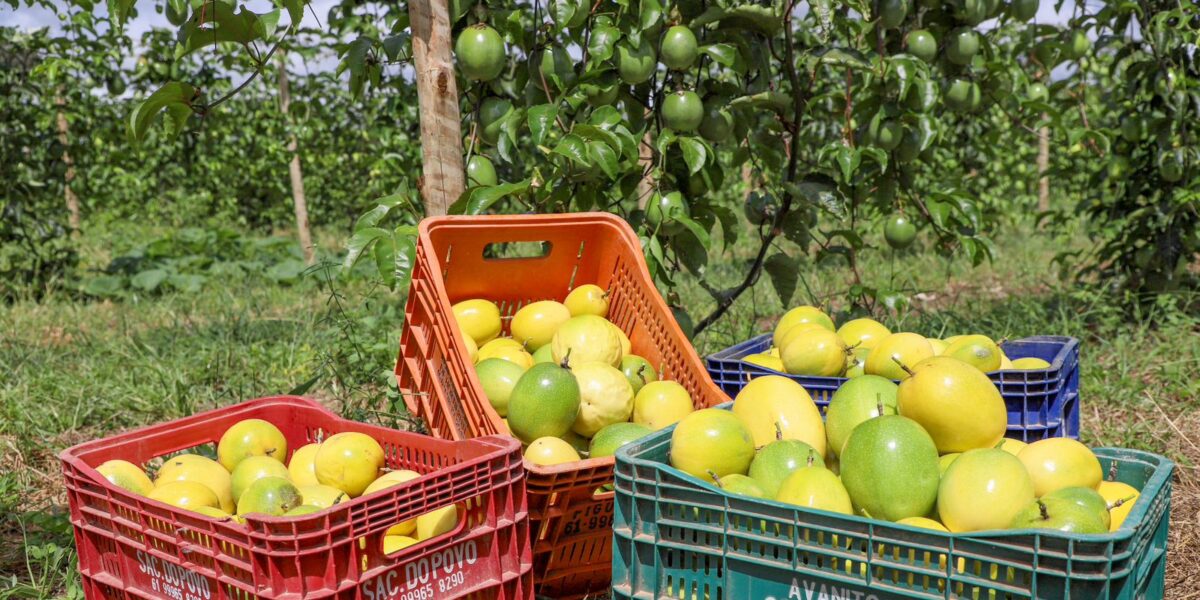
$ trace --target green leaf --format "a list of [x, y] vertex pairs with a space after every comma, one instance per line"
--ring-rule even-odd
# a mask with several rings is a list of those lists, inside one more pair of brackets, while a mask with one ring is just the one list
[[838, 191], [836, 186], [832, 181], [816, 178], [812, 178], [801, 182], [786, 184], [789, 192], [804, 199], [810, 205], [817, 206], [840, 218], [846, 215], [846, 200]]
[[530, 178], [522, 181], [487, 187], [482, 186], [473, 188], [454, 203], [449, 212], [455, 214], [479, 215], [489, 209], [493, 204], [510, 195], [524, 193], [529, 189], [531, 182]]
[[836, 160], [843, 178], [843, 182], [851, 182], [855, 172], [861, 163], [861, 154], [857, 149], [846, 146], [842, 146], [837, 150]]
[[1100, 131], [1091, 129], [1081, 128], [1073, 128], [1068, 131], [1068, 146], [1072, 146], [1082, 141], [1094, 143], [1101, 152], [1107, 154], [1109, 150], [1110, 143], [1108, 137]]
[[373, 248], [373, 255], [377, 270], [381, 280], [387, 288], [393, 288], [395, 283], [395, 242], [393, 233], [389, 232], [388, 234], [378, 238]]
[[140, 272], [131, 278], [130, 284], [134, 287], [147, 292], [153, 291], [168, 278], [168, 274], [165, 270], [156, 268]]
[[816, 15], [819, 26], [818, 31], [819, 40], [823, 43], [827, 43], [829, 39], [832, 28], [832, 19], [833, 13], [832, 4], [832, 0], [810, 0], [810, 5], [813, 11]]
[[702, 246], [706, 249], [711, 246], [711, 238], [707, 230], [699, 223], [693, 219], [681, 213], [672, 213], [672, 219], [677, 222], [685, 226]]
[[739, 232], [741, 228], [735, 212], [727, 206], [718, 205], [710, 208], [721, 224], [723, 239], [722, 241], [724, 248], [729, 248], [737, 242]]
[[192, 274], [181, 274], [177, 273], [168, 276], [168, 283], [177, 290], [184, 293], [195, 293], [200, 291], [207, 278], [200, 275]]
[[767, 91], [740, 97], [735, 99], [730, 102], [729, 106], [734, 109], [746, 107], [755, 108], [767, 108], [780, 113], [784, 113], [792, 108], [792, 102], [790, 97], [786, 93], [775, 91]]
[[623, 122], [624, 118], [616, 108], [611, 106], [602, 106], [593, 110], [588, 120], [591, 124], [603, 129], [609, 129]]
[[167, 4], [176, 14], [184, 17], [185, 19], [189, 14], [191, 3], [187, 0], [167, 0]]
[[527, 114], [527, 120], [531, 133], [531, 140], [535, 145], [541, 144], [545, 137], [547, 129], [555, 121], [557, 114], [557, 106], [552, 104], [542, 104], [528, 109]]
[[129, 13], [134, 5], [136, 0], [108, 0], [107, 5], [110, 19], [119, 32], [122, 30], [128, 18]]
[[907, 97], [911, 86], [919, 80], [924, 81], [927, 73], [924, 62], [917, 58], [905, 55], [891, 56], [888, 60], [890, 68], [889, 74], [897, 83], [897, 97], [902, 99]]
[[776, 35], [782, 28], [782, 19], [772, 8], [749, 3], [727, 9], [712, 6], [691, 21], [690, 25], [698, 28], [713, 23], [720, 22], [723, 27], [749, 29], [763, 34], [769, 37]]
[[497, 144], [497, 148], [500, 155], [505, 161], [513, 162], [513, 155], [516, 150], [517, 139], [521, 129], [522, 125], [526, 120], [526, 111], [522, 108], [515, 108], [506, 114], [501, 124], [501, 134], [498, 138]]
[[809, 227], [809, 211], [793, 209], [787, 213], [784, 219], [783, 227], [784, 237], [800, 246], [802, 250], [806, 253], [811, 240], [811, 233]]
[[777, 294], [784, 306], [790, 306], [798, 283], [799, 275], [799, 262], [781, 253], [776, 253], [767, 258], [763, 266], [768, 275]]
[[304, 10], [308, 0], [276, 0], [278, 5], [282, 6], [289, 13], [289, 26], [294, 31], [299, 29], [303, 16]]
[[394, 194], [376, 200], [377, 204], [375, 207], [363, 214], [356, 220], [354, 227], [355, 231], [366, 228], [375, 227], [387, 216], [392, 209], [398, 207], [411, 208], [411, 203], [407, 196], [403, 194]]
[[935, 198], [930, 198], [926, 203], [926, 208], [929, 213], [930, 219], [935, 226], [940, 229], [947, 229], [951, 210], [951, 205], [949, 202]]
[[367, 227], [356, 231], [347, 243], [347, 254], [343, 262], [343, 266], [344, 270], [348, 271], [352, 270], [365, 253], [379, 240], [383, 238], [390, 238], [391, 234], [388, 230], [377, 227]]
[[851, 48], [846, 48], [834, 47], [819, 51], [813, 54], [816, 63], [814, 66], [826, 65], [839, 66], [864, 70], [868, 70], [872, 68], [869, 60], [858, 50]]
[[131, 141], [136, 143], [141, 141], [150, 125], [160, 112], [167, 110], [177, 133], [191, 111], [192, 103], [198, 96], [198, 90], [189, 84], [178, 82], [168, 82], [135, 107], [129, 118], [127, 126], [127, 133]]
[[[707, 235], [702, 239], [692, 235], [677, 235], [671, 239], [671, 245], [676, 255], [690, 272], [702, 278], [707, 268], [708, 256], [706, 248]], [[700, 226], [689, 219], [685, 217], [676, 220], [682, 223], [692, 223], [698, 230]], [[689, 226], [689, 231], [695, 233], [695, 229]]]
[[88, 295], [100, 297], [115, 297], [121, 295], [124, 290], [123, 281], [121, 277], [110, 275], [100, 275], [88, 280], [83, 287], [83, 292]]
[[659, 0], [641, 0], [640, 5], [640, 30], [645, 31], [653, 28], [661, 21], [663, 14], [663, 8]]
[[339, 75], [348, 69], [353, 77], [357, 77], [361, 79], [365, 73], [366, 57], [376, 41], [368, 36], [360, 36], [346, 46], [341, 55], [341, 59], [335, 73]]
[[574, 134], [569, 134], [561, 139], [552, 152], [571, 159], [574, 163], [581, 165], [589, 165], [589, 161], [586, 154], [586, 145], [583, 139]]
[[607, 25], [603, 25], [593, 28], [588, 44], [589, 61], [593, 64], [598, 64], [608, 60], [612, 57], [615, 50], [615, 46], [621, 35], [620, 30], [615, 27]]
[[279, 19], [281, 14], [279, 10], [276, 10], [265, 13], [257, 14], [258, 23], [261, 27], [264, 39], [268, 39], [273, 35], [277, 28]]
[[602, 142], [606, 144], [614, 150], [618, 151], [622, 149], [622, 145], [621, 140], [618, 135], [610, 131], [590, 125], [582, 124], [578, 124], [572, 129], [572, 133], [577, 135], [587, 140], [592, 140]]
[[863, 248], [864, 242], [861, 236], [853, 230], [847, 229], [840, 229], [831, 231], [826, 234], [827, 240], [831, 241], [835, 238], [840, 237], [845, 240], [850, 247], [856, 250]]
[[656, 138], [655, 143], [656, 149], [660, 155], [665, 155], [668, 149], [677, 139], [676, 133], [669, 129], [663, 129]]
[[861, 147], [856, 149], [861, 155], [872, 159], [880, 166], [880, 172], [887, 172], [887, 168], [889, 164], [889, 156], [887, 152], [880, 148], [872, 146], [868, 147]]
[[411, 57], [411, 37], [407, 32], [403, 32], [396, 35], [385, 38], [382, 43], [385, 55], [389, 61], [408, 61]]
[[[555, 31], [562, 31], [575, 15], [577, 5], [575, 2], [561, 1], [552, 3], [554, 14], [553, 18]], [[585, 11], [586, 9], [581, 7]]]
[[376, 226], [381, 221], [383, 221], [383, 217], [388, 216], [388, 212], [391, 210], [391, 206], [381, 203], [374, 208], [365, 212], [359, 216], [359, 220], [354, 222], [354, 230], [364, 229]]
[[706, 145], [702, 141], [689, 137], [679, 137], [677, 140], [690, 174], [698, 173], [705, 165], [708, 159], [708, 153]]
[[178, 59], [201, 48], [225, 42], [232, 42], [245, 45], [257, 40], [265, 39], [271, 34], [279, 16], [278, 10], [260, 14], [247, 10], [244, 6], [235, 13], [234, 6], [222, 0], [213, 0], [205, 4], [205, 20], [202, 21], [194, 16], [181, 27], [179, 34], [179, 42], [175, 49], [175, 58]]
[[653, 258], [656, 263], [661, 264], [665, 262], [665, 257], [664, 250], [661, 243], [657, 237], [643, 238], [643, 248], [644, 246], [648, 258]]
[[713, 59], [717, 63], [727, 67], [730, 67], [737, 63], [738, 52], [735, 46], [727, 43], [718, 43], [701, 46], [700, 51]]
[[265, 276], [274, 281], [284, 283], [294, 283], [300, 280], [307, 267], [303, 261], [295, 259], [284, 260], [273, 265], [265, 271]]
[[915, 120], [915, 130], [920, 140], [920, 151], [922, 152], [929, 148], [936, 139], [937, 135], [936, 127], [933, 119], [928, 115], [922, 114]]
[[394, 233], [395, 243], [394, 264], [395, 280], [394, 289], [403, 286], [407, 286], [410, 282], [412, 269], [415, 264], [416, 254], [416, 247], [418, 232], [416, 226], [405, 225], [396, 228]]
[[601, 141], [589, 141], [587, 144], [587, 153], [593, 164], [599, 165], [602, 171], [611, 179], [616, 179], [618, 175], [618, 160], [617, 155], [613, 148]]

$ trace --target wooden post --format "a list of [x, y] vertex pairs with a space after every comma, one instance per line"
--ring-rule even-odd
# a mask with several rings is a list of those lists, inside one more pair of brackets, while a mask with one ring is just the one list
[[421, 189], [427, 216], [444, 215], [463, 192], [465, 183], [459, 99], [452, 52], [452, 37], [447, 0], [410, 0], [408, 4], [412, 31], [412, 44], [418, 91], [423, 167], [423, 178]]
[[[1049, 188], [1049, 179], [1047, 174], [1049, 158], [1049, 131], [1048, 127], [1043, 125], [1038, 129], [1039, 147], [1036, 166], [1039, 178], [1038, 189], [1038, 211], [1043, 212], [1048, 211], [1050, 207]], [[1043, 121], [1048, 117], [1043, 114]]]
[[[638, 184], [638, 209], [645, 210], [656, 187], [654, 179], [649, 174], [653, 167], [654, 141], [652, 137], [650, 128], [647, 128], [640, 147], [638, 165], [643, 174]], [[652, 114], [648, 114], [648, 118], [652, 118]]]
[[[289, 163], [289, 172], [298, 238], [302, 249], [306, 264], [311, 265], [315, 263], [315, 254], [311, 238], [302, 170], [298, 148], [298, 140], [293, 132], [289, 137], [287, 150], [291, 156]], [[281, 49], [278, 53], [278, 83], [280, 98], [280, 111], [288, 119], [290, 104], [290, 96], [286, 68], [285, 52]]]
[[64, 180], [64, 195], [68, 213], [69, 226], [73, 234], [77, 234], [81, 225], [81, 219], [78, 199], [71, 187], [76, 174], [73, 160], [69, 151], [69, 124], [65, 114], [66, 102], [60, 87], [55, 97], [57, 130], [59, 142], [63, 147], [62, 159], [66, 168]]

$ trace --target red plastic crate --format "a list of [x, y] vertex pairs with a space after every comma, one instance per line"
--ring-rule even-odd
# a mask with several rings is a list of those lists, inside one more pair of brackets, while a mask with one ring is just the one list
[[[429, 600], [435, 598], [532, 599], [532, 565], [520, 444], [505, 437], [486, 437], [462, 442], [446, 441], [341, 419], [310, 399], [282, 396], [261, 399], [75, 446], [60, 453], [85, 592], [87, 598], [198, 600], [319, 598], [369, 600]], [[110, 459], [122, 459], [143, 466], [180, 451], [214, 446], [224, 431], [238, 421], [255, 417], [274, 423], [287, 438], [290, 451], [340, 432], [353, 431], [370, 435], [384, 447], [388, 468], [416, 470], [423, 476], [377, 494], [348, 501], [318, 513], [292, 518], [249, 517], [244, 525], [191, 513], [132, 493], [109, 483], [93, 468]], [[460, 523], [450, 532], [386, 556], [382, 550], [383, 534], [391, 525], [451, 503], [460, 507]]]
[[[549, 299], [561, 301], [576, 286], [591, 283], [609, 291], [609, 319], [629, 335], [633, 352], [646, 358], [689, 391], [696, 407], [715, 406], [726, 399], [709, 377], [699, 356], [679, 327], [648, 274], [638, 238], [622, 219], [607, 213], [429, 218], [422, 222], [396, 370], [398, 384], [412, 413], [424, 419], [434, 437], [459, 440], [508, 432], [483, 393], [452, 313], [452, 304], [465, 299], [486, 298], [499, 304], [507, 331], [508, 318], [527, 303]], [[607, 592], [611, 578], [613, 493], [595, 493], [614, 478], [612, 457], [546, 467], [526, 464], [535, 578], [540, 596], [571, 598]], [[517, 244], [540, 249], [542, 255], [497, 259], [498, 244]]]

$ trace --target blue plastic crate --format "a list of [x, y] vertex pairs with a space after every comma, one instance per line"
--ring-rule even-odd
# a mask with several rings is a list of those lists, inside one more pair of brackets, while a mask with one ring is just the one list
[[[1050, 363], [1050, 368], [1042, 370], [993, 371], [987, 375], [997, 386], [1006, 404], [1008, 415], [1008, 437], [1028, 441], [1057, 437], [1077, 438], [1079, 433], [1079, 341], [1075, 338], [1060, 336], [1035, 336], [1001, 343], [1003, 350], [1012, 359], [1031, 357], [1040, 358]], [[801, 384], [810, 394], [823, 414], [833, 394], [848, 379], [844, 378], [791, 375], [743, 361], [744, 356], [768, 351], [773, 335], [765, 334], [705, 357], [706, 365], [713, 380], [730, 398], [734, 398], [751, 378], [763, 375], [784, 375]]]
[[1147, 600], [1163, 598], [1173, 462], [1163, 457], [1142, 451], [1108, 448], [1094, 450], [1106, 470], [1142, 493], [1121, 528], [1109, 534], [1083, 535], [1031, 530], [952, 534], [730, 494], [668, 465], [671, 427], [622, 447], [616, 454], [612, 598], [619, 599], [741, 600], [774, 598], [888, 600], [894, 599]]

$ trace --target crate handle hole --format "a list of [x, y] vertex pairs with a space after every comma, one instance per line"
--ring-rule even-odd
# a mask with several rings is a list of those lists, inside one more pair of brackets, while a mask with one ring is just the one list
[[548, 241], [528, 241], [526, 242], [500, 242], [486, 244], [483, 250], [483, 259], [488, 260], [512, 260], [545, 258], [552, 252], [553, 244]]

